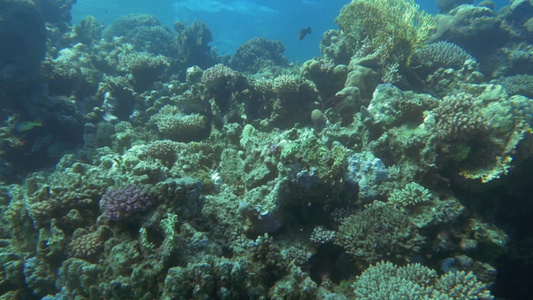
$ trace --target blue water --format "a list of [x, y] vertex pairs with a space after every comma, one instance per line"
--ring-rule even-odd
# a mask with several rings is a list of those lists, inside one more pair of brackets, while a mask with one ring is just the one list
[[[350, 2], [349, 0], [177, 0], [128, 0], [79, 0], [72, 10], [73, 18], [73, 24], [77, 24], [87, 15], [92, 15], [102, 24], [110, 24], [118, 17], [132, 13], [146, 13], [155, 15], [158, 19], [171, 28], [174, 21], [187, 21], [191, 22], [196, 19], [207, 23], [213, 34], [212, 46], [216, 47], [220, 55], [232, 54], [239, 45], [252, 38], [259, 37], [281, 41], [287, 49], [284, 55], [294, 62], [304, 61], [320, 54], [319, 45], [322, 33], [329, 29], [337, 29], [334, 20], [342, 6]], [[417, 0], [421, 8], [431, 13], [437, 13], [436, 1], [424, 0]], [[312, 26], [313, 32], [302, 41], [297, 39], [298, 30]], [[508, 4], [508, 0], [495, 0], [498, 7]]]
[[[207, 23], [213, 34], [212, 46], [216, 47], [220, 55], [232, 54], [239, 45], [248, 40], [255, 37], [264, 37], [268, 39], [281, 40], [287, 49], [285, 54], [289, 59], [302, 61], [319, 54], [319, 45], [321, 37], [321, 33], [328, 29], [336, 28], [334, 20], [342, 6], [348, 2], [346, 0], [294, 1], [292, 5], [287, 5], [287, 0], [238, 0], [234, 1], [214, 0], [191, 0], [173, 1], [155, 0], [149, 4], [142, 0], [125, 1], [85, 0], [80, 2], [73, 8], [73, 24], [77, 23], [88, 14], [94, 15], [100, 23], [108, 24], [121, 15], [138, 12], [153, 14], [171, 29], [174, 21], [187, 21], [191, 22], [196, 19]], [[305, 40], [299, 42], [297, 35], [300, 29], [309, 26], [313, 27], [313, 33], [307, 36]]]

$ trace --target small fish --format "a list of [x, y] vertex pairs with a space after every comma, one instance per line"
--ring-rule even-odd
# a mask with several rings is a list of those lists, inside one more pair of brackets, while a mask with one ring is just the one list
[[30, 130], [36, 127], [42, 126], [42, 125], [41, 121], [37, 120], [38, 121], [24, 121], [17, 123], [15, 127], [16, 131], [21, 132], [25, 132]]
[[299, 40], [303, 40], [306, 36], [307, 34], [311, 34], [312, 32], [311, 26], [307, 28], [302, 29], [299, 31], [298, 38]]

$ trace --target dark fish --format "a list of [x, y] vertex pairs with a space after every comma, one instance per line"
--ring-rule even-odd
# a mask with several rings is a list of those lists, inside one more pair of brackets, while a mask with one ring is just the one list
[[299, 40], [303, 40], [306, 36], [307, 34], [311, 34], [312, 32], [311, 26], [307, 28], [302, 29], [299, 31], [298, 38]]

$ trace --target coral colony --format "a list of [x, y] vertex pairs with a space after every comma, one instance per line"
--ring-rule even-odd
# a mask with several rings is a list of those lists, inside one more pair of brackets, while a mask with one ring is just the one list
[[123, 16], [105, 28], [90, 16], [78, 24], [70, 24], [71, 0], [0, 0], [0, 97], [2, 120], [0, 150], [0, 291], [3, 299], [490, 299], [527, 299], [532, 291], [524, 284], [533, 260], [530, 205], [533, 147], [533, 3], [517, 0], [497, 11], [490, 0], [477, 5], [465, 0], [438, 1], [439, 15], [425, 14], [413, 0], [348, 0], [335, 20], [339, 28], [311, 34], [310, 38], [322, 34], [321, 55], [297, 65], [284, 58], [285, 46], [279, 42], [257, 37], [239, 46], [233, 56], [220, 56], [209, 43], [216, 39], [204, 22], [176, 22], [171, 30], [152, 15], [138, 14]]

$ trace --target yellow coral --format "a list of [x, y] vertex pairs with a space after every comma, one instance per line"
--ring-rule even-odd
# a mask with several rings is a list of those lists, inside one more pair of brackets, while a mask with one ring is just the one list
[[411, 56], [416, 48], [421, 46], [430, 36], [436, 25], [434, 18], [429, 14], [420, 10], [420, 7], [412, 0], [354, 0], [342, 8], [339, 15], [335, 21], [344, 32], [352, 35], [360, 41], [366, 41], [374, 52], [380, 52], [379, 57], [384, 64], [393, 63], [392, 60], [397, 60], [401, 64], [408, 64]]
[[511, 156], [499, 157], [498, 155], [495, 159], [494, 167], [493, 165], [492, 168], [488, 169], [466, 170], [464, 169], [459, 172], [460, 175], [467, 179], [475, 180], [480, 179], [482, 183], [486, 183], [492, 181], [492, 180], [501, 178], [503, 175], [507, 175], [511, 168], [511, 163], [513, 159]]
[[464, 169], [460, 170], [459, 175], [460, 175], [467, 179], [476, 180], [480, 179], [482, 183], [487, 183], [493, 180], [501, 178], [503, 176], [508, 175], [512, 168], [513, 159], [512, 155], [515, 153], [517, 148], [522, 145], [524, 147], [533, 147], [533, 130], [524, 120], [515, 126], [515, 130], [510, 135], [500, 155], [495, 156], [491, 162], [486, 166], [475, 169]]

